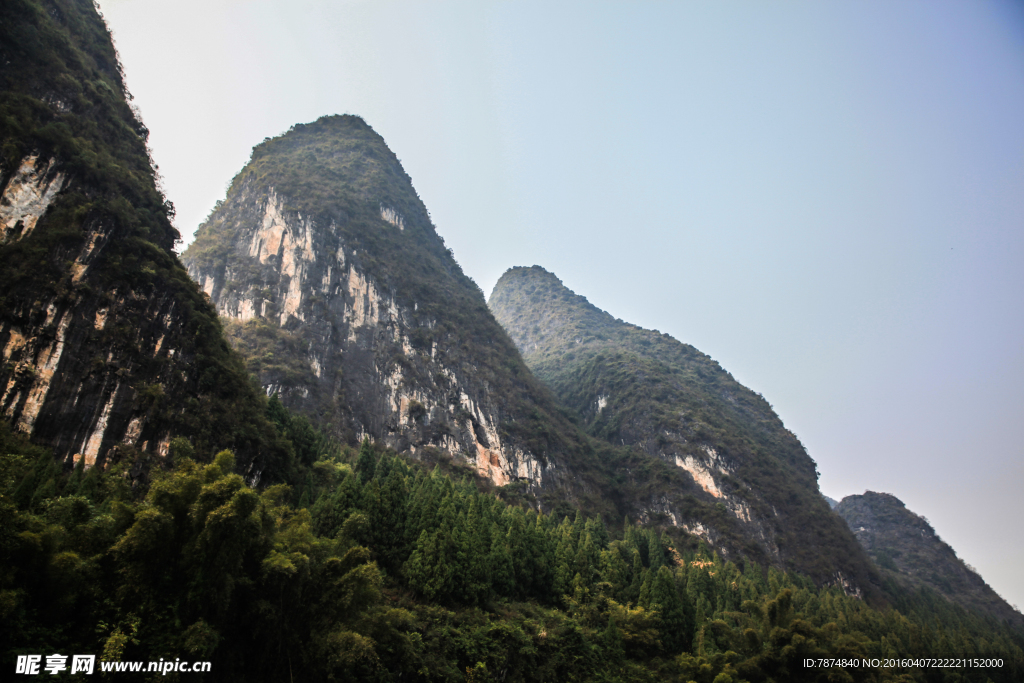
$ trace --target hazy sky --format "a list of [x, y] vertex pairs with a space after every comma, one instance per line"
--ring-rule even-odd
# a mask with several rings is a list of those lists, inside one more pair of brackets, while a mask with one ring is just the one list
[[599, 307], [635, 324], [659, 329], [708, 353], [745, 385], [764, 394], [818, 463], [823, 492], [836, 498], [868, 489], [893, 493], [921, 515], [1010, 602], [1024, 606], [1024, 252], [1024, 5], [1016, 2], [504, 2], [418, 2], [295, 0], [100, 0], [128, 77], [186, 242], [260, 140], [328, 113], [359, 113], [400, 158], [458, 261], [487, 293], [508, 266], [540, 264]]

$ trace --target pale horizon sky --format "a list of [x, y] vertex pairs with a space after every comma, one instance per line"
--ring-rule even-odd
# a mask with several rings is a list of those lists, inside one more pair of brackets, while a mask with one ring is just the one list
[[132, 94], [151, 133], [150, 144], [186, 242], [262, 139], [330, 113], [362, 115], [397, 154], [459, 263], [487, 294], [507, 267], [540, 264], [599, 307], [629, 322], [668, 333], [712, 356], [739, 381], [764, 395], [818, 463], [822, 493], [837, 499], [866, 490], [892, 492], [920, 515], [1011, 604], [1024, 605], [1024, 495], [1024, 130], [1024, 4], [1009, 1], [805, 2], [416, 2], [379, 0], [101, 0]]

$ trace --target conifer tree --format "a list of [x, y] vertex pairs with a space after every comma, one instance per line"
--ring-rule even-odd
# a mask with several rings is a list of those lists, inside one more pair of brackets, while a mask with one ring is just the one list
[[650, 608], [659, 612], [661, 625], [659, 629], [663, 645], [671, 652], [679, 652], [687, 640], [686, 635], [692, 632], [689, 626], [683, 601], [678, 591], [672, 572], [665, 566], [660, 566], [655, 574], [650, 591]]
[[[556, 596], [560, 596], [569, 592], [574, 574], [573, 569], [573, 563], [575, 559], [575, 544], [573, 536], [574, 526], [566, 517], [558, 528], [557, 534], [558, 538], [555, 557], [553, 591]], [[577, 520], [581, 520], [581, 516], [577, 514]], [[582, 522], [579, 527], [582, 529]]]
[[587, 521], [581, 511], [577, 510], [576, 514], [571, 526], [571, 542], [574, 547], [579, 543], [586, 526]]
[[415, 548], [404, 566], [404, 571], [410, 586], [429, 600], [447, 601], [451, 595], [454, 571], [449, 540], [442, 537], [440, 531], [432, 533], [424, 530], [416, 544]]
[[[499, 541], [503, 557], [493, 560], [500, 564], [507, 557], [509, 569], [512, 573], [512, 583], [505, 589], [498, 589], [498, 581], [494, 581], [496, 589], [504, 595], [523, 597], [532, 591], [534, 578], [532, 568], [534, 558], [530, 557], [536, 550], [528, 548], [528, 544], [525, 515], [520, 507], [508, 507], [501, 516], [501, 524], [496, 527], [494, 540], [498, 541], [499, 529], [506, 528], [505, 537]], [[492, 556], [496, 546], [492, 546]]]
[[558, 595], [553, 589], [556, 559], [556, 548], [550, 525], [552, 520], [543, 514], [536, 514], [533, 523], [529, 524], [530, 516], [526, 517], [526, 530], [525, 539], [526, 557], [522, 564], [525, 584], [523, 589], [526, 594], [542, 599], [552, 599]]
[[390, 472], [379, 488], [376, 508], [368, 511], [373, 543], [383, 568], [390, 572], [396, 572], [406, 560], [409, 552], [406, 540], [406, 530], [408, 499], [405, 478], [400, 472], [398, 467], [390, 467]]
[[504, 597], [515, 597], [521, 590], [517, 585], [516, 576], [511, 553], [510, 554], [508, 541], [495, 534], [493, 538], [488, 560], [490, 582], [495, 592]]
[[444, 497], [437, 515], [438, 524], [434, 531], [423, 529], [416, 546], [405, 565], [404, 570], [411, 586], [427, 599], [448, 602], [456, 598], [461, 591], [460, 562], [461, 540], [459, 536], [453, 497], [450, 493]]
[[621, 541], [613, 541], [608, 548], [600, 553], [601, 573], [603, 580], [608, 582], [611, 586], [613, 595], [621, 598], [629, 585], [630, 569], [623, 557], [624, 548]]
[[468, 512], [460, 514], [458, 533], [462, 541], [460, 562], [463, 585], [464, 601], [469, 604], [477, 604], [490, 594], [489, 562], [490, 548], [490, 523], [485, 520], [481, 506], [481, 497], [477, 494], [468, 506]]
[[659, 537], [653, 529], [646, 529], [644, 532], [645, 544], [648, 550], [648, 567], [652, 572], [656, 572], [660, 567], [665, 566], [666, 562], [666, 558], [664, 550], [661, 545]]
[[629, 587], [626, 592], [625, 599], [627, 602], [636, 603], [639, 599], [644, 577], [644, 569], [639, 549], [634, 546], [632, 553], [631, 582]]
[[581, 576], [583, 581], [588, 585], [594, 583], [596, 578], [599, 561], [598, 551], [592, 536], [589, 532], [583, 536], [578, 544], [578, 548], [573, 560], [573, 564], [571, 569]]
[[374, 477], [377, 459], [370, 441], [367, 436], [361, 444], [357, 461], [356, 468], [359, 475], [360, 483], [365, 484]]
[[637, 604], [645, 609], [649, 609], [651, 606], [651, 578], [652, 572], [648, 569], [644, 568], [642, 572], [642, 580]]
[[322, 493], [312, 508], [313, 526], [316, 533], [325, 536], [334, 536], [347, 518], [350, 513], [358, 504], [361, 497], [361, 488], [358, 475], [353, 472], [349, 471], [339, 485], [332, 491]]

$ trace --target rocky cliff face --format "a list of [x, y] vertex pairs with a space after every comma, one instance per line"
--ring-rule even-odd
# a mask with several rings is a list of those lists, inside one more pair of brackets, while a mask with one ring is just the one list
[[171, 437], [184, 434], [202, 449], [235, 446], [252, 478], [258, 478], [273, 453], [257, 396], [249, 386], [241, 364], [228, 350], [214, 313], [170, 250], [178, 236], [170, 222], [171, 208], [158, 191], [146, 147], [147, 131], [130, 109], [109, 34], [91, 3], [68, 0], [44, 3], [24, 1], [7, 4], [0, 30], [0, 269], [0, 414], [69, 463], [83, 460], [87, 468], [119, 453], [138, 461], [166, 456]]
[[665, 474], [653, 478], [639, 467], [629, 475], [644, 497], [637, 504], [648, 518], [658, 517], [702, 537], [727, 554], [743, 554], [765, 562], [802, 571], [824, 583], [834, 583], [854, 594], [876, 591], [877, 575], [850, 533], [818, 492], [815, 463], [762, 397], [739, 384], [710, 357], [657, 331], [646, 330], [613, 318], [563, 286], [556, 276], [536, 266], [510, 269], [497, 284], [489, 300], [490, 307], [515, 342], [530, 368], [571, 408], [579, 414], [586, 430], [593, 436], [630, 447], [661, 464]]
[[927, 520], [907, 509], [902, 501], [890, 494], [867, 491], [862, 495], [847, 496], [836, 506], [836, 512], [842, 516], [859, 541], [883, 571], [907, 588], [916, 589], [926, 586], [961, 606], [993, 617], [1018, 628], [1024, 626], [1024, 616], [993, 591], [975, 570], [958, 558], [954, 550], [937, 535]]
[[277, 393], [286, 405], [304, 413], [342, 439], [352, 443], [367, 435], [402, 452], [436, 448], [469, 461], [480, 475], [500, 486], [522, 480], [533, 486], [565, 480], [570, 453], [582, 447], [577, 435], [524, 366], [513, 344], [488, 311], [481, 291], [463, 273], [435, 230], [407, 175], [379, 135], [356, 116], [334, 116], [295, 127], [285, 135], [256, 146], [251, 163], [240, 172], [183, 257], [190, 274], [214, 302], [233, 339], [268, 394]]

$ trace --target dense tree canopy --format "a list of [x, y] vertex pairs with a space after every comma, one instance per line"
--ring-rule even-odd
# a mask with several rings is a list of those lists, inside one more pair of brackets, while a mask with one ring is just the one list
[[[365, 444], [357, 451], [327, 447], [302, 470], [298, 485], [251, 489], [235, 471], [232, 453], [221, 451], [205, 466], [179, 441], [174, 468], [157, 472], [143, 498], [132, 492], [119, 469], [61, 472], [48, 453], [4, 429], [0, 435], [2, 499], [0, 506], [0, 643], [7, 659], [23, 653], [90, 652], [111, 660], [210, 659], [210, 680], [639, 681], [1018, 681], [1024, 665], [1021, 635], [925, 592], [907, 596], [898, 609], [877, 610], [833, 587], [821, 589], [802, 576], [725, 561], [705, 547], [680, 552], [667, 535], [626, 522], [612, 528], [581, 513], [560, 519], [506, 503], [474, 485]], [[1003, 668], [980, 670], [866, 666], [806, 668], [804, 659], [954, 656], [1003, 658]], [[271, 419], [301, 434], [306, 427], [271, 402]], [[311, 427], [297, 461], [321, 438]]]

